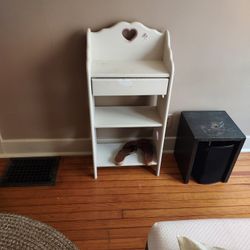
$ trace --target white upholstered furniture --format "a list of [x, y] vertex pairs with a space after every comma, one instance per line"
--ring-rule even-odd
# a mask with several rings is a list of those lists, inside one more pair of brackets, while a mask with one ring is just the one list
[[224, 248], [228, 250], [250, 250], [250, 218], [246, 219], [211, 219], [189, 220], [172, 221], [158, 222], [153, 225], [149, 233], [148, 238], [148, 250], [179, 250], [177, 236], [186, 236], [192, 239], [206, 244], [211, 246], [215, 246]]

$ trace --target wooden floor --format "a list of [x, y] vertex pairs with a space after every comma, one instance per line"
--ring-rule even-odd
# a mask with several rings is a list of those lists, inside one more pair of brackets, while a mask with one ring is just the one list
[[[119, 250], [127, 249], [134, 250], [144, 249], [148, 232], [152, 224], [157, 221], [195, 218], [234, 217], [250, 217], [250, 153], [243, 153], [240, 157], [234, 169], [232, 176], [227, 184], [200, 185], [192, 181], [188, 184], [183, 184], [175, 162], [172, 155], [165, 155], [160, 177], [154, 176], [150, 170], [142, 167], [112, 168], [99, 169], [99, 180], [94, 180], [91, 173], [92, 162], [90, 157], [66, 157], [61, 160], [56, 186], [52, 187], [0, 188], [0, 211], [22, 214], [49, 224], [63, 233], [81, 249], [88, 250], [106, 249]], [[6, 161], [0, 160], [0, 167], [2, 170]]]

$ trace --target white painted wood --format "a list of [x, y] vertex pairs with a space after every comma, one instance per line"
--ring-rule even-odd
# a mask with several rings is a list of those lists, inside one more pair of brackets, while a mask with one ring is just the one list
[[94, 106], [95, 106], [94, 102], [94, 98], [92, 95], [91, 73], [91, 63], [92, 59], [91, 50], [91, 38], [90, 36], [91, 32], [89, 28], [87, 31], [87, 55], [86, 68], [87, 74], [88, 90], [88, 94], [90, 119], [90, 123], [92, 142], [93, 160], [93, 164], [94, 178], [97, 179], [97, 174], [96, 155], [96, 132], [94, 126], [94, 119], [95, 121], [94, 114]]
[[[100, 167], [112, 167], [117, 166], [114, 161], [114, 159], [117, 153], [122, 147], [125, 143], [108, 143], [104, 144], [97, 144], [97, 153], [98, 151], [97, 158], [97, 166]], [[140, 151], [136, 152], [138, 153], [133, 153], [126, 157], [122, 165], [120, 166], [135, 166], [144, 165], [142, 155]], [[156, 160], [154, 160], [151, 165], [155, 165], [157, 164]]]
[[157, 60], [159, 61], [153, 60], [137, 60], [125, 61], [105, 60], [100, 60], [96, 61], [92, 61], [92, 77], [104, 77], [102, 78], [111, 77], [109, 78], [116, 77], [146, 77], [151, 78], [156, 77], [169, 77], [169, 73], [165, 63], [163, 61]]
[[[174, 71], [173, 57], [170, 45], [170, 37], [168, 31], [162, 33], [153, 29], [146, 27], [142, 24], [137, 22], [130, 23], [126, 22], [121, 22], [111, 27], [97, 32], [88, 31], [88, 48], [87, 69], [89, 90], [91, 125], [94, 160], [94, 175], [97, 179], [97, 167], [114, 165], [110, 157], [114, 154], [114, 150], [117, 150], [117, 145], [109, 144], [96, 144], [97, 140], [95, 130], [97, 128], [150, 127], [154, 128], [153, 138], [157, 149], [157, 175], [160, 175], [160, 169], [165, 136]], [[94, 96], [115, 96], [132, 95], [151, 95], [157, 97], [156, 106], [158, 107], [153, 107], [153, 113], [148, 107], [137, 109], [137, 107], [95, 107], [94, 100]], [[135, 161], [128, 161], [127, 165], [138, 165], [138, 159]], [[131, 40], [127, 38], [133, 33], [137, 35]], [[124, 33], [129, 34], [127, 37]]]
[[127, 78], [121, 78], [113, 79], [115, 78], [108, 79], [96, 78], [92, 80], [92, 87], [94, 96], [115, 96], [138, 95], [164, 95], [167, 93], [168, 79], [166, 78], [145, 78], [141, 79]]
[[164, 32], [166, 33], [165, 34], [164, 47], [163, 60], [171, 77], [173, 78], [174, 76], [174, 70], [175, 72], [173, 57], [172, 48], [171, 50], [170, 34], [168, 30]]
[[[97, 32], [91, 32], [91, 39], [92, 47], [91, 52], [93, 61], [98, 60], [115, 60], [119, 61], [134, 60], [162, 60], [163, 51], [164, 43], [164, 34], [154, 29], [149, 28], [140, 23], [136, 22], [131, 23], [125, 22], [121, 22], [111, 27], [103, 29]], [[137, 36], [131, 41], [126, 40], [123, 36], [121, 32], [125, 29], [137, 29]]]
[[4, 153], [3, 146], [2, 145], [3, 139], [0, 131], [0, 155]]
[[170, 36], [169, 31], [165, 31], [165, 42], [163, 60], [170, 73], [170, 77], [168, 87], [167, 95], [163, 97], [158, 97], [157, 104], [158, 110], [163, 122], [162, 130], [161, 128], [159, 131], [159, 138], [160, 138], [157, 143], [158, 153], [159, 151], [158, 157], [158, 161], [159, 163], [157, 167], [157, 176], [161, 175], [160, 174], [160, 170], [164, 145], [164, 142], [167, 125], [168, 115], [169, 114], [170, 100], [172, 89], [174, 74], [175, 69], [174, 66], [173, 58], [170, 41]]
[[160, 118], [156, 107], [144, 106], [120, 106], [116, 107], [112, 106], [106, 107], [95, 107], [95, 128], [114, 128], [145, 127], [162, 127], [162, 122]]
[[51, 138], [47, 139], [3, 139], [2, 144], [3, 149], [3, 153], [0, 153], [0, 157], [4, 158], [17, 157], [26, 157], [47, 156], [54, 156], [77, 155], [83, 155], [90, 154], [91, 148], [91, 142], [89, 138], [66, 138], [54, 139]]
[[161, 136], [162, 127], [158, 127], [160, 128], [155, 128], [153, 131], [153, 139], [152, 137], [156, 150], [157, 163], [158, 162], [159, 162], [161, 150], [161, 145], [160, 143], [161, 139], [160, 134]]

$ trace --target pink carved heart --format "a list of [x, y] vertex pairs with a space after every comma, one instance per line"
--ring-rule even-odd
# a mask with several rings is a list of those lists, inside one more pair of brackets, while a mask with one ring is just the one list
[[123, 37], [127, 40], [130, 41], [134, 40], [136, 38], [137, 34], [137, 30], [135, 29], [129, 29], [131, 30], [127, 29], [124, 29], [122, 32]]

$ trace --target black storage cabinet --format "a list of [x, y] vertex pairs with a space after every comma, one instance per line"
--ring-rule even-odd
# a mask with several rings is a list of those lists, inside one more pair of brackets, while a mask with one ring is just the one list
[[207, 184], [217, 182], [227, 182], [233, 169], [235, 163], [246, 138], [245, 136], [225, 111], [183, 111], [181, 114], [176, 141], [174, 154], [184, 181], [184, 183], [188, 183], [191, 175], [198, 183]]

